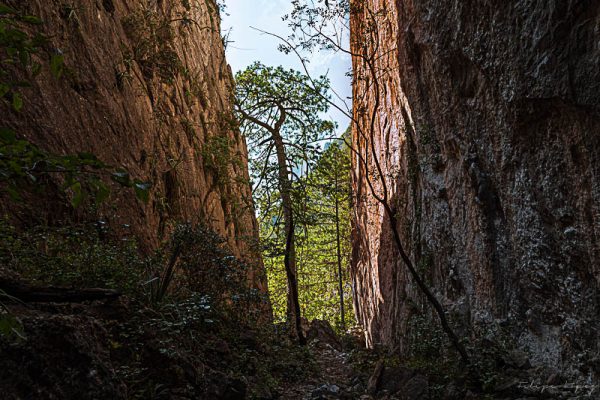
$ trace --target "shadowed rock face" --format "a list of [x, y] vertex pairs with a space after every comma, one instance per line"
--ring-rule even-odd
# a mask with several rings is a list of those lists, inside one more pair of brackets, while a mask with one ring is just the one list
[[[371, 54], [377, 42], [376, 82], [361, 59], [355, 56], [354, 113], [367, 137], [374, 111], [374, 142], [407, 251], [463, 332], [470, 328], [483, 335], [503, 336], [528, 352], [533, 364], [556, 366], [566, 372], [596, 378], [600, 372], [594, 360], [599, 351], [600, 219], [600, 3], [589, 1], [397, 1], [370, 0], [357, 3], [352, 18], [352, 46], [355, 53]], [[382, 187], [370, 157], [368, 172], [355, 157], [353, 170], [356, 198], [352, 274], [356, 291], [355, 306], [360, 322], [366, 327], [367, 343], [399, 344], [404, 351], [409, 345], [406, 333], [412, 317], [428, 309], [397, 254], [381, 207], [371, 198], [367, 180], [370, 172], [379, 193]], [[366, 141], [355, 125], [353, 139], [364, 155]], [[378, 37], [367, 25], [376, 18]], [[377, 110], [376, 85], [380, 84], [379, 106]]]
[[[46, 51], [65, 54], [65, 71], [61, 79], [54, 79], [47, 70], [34, 83], [32, 88], [24, 90], [25, 108], [19, 115], [2, 108], [2, 122], [43, 148], [58, 153], [92, 152], [107, 164], [124, 167], [135, 177], [151, 182], [153, 186], [150, 200], [146, 206], [124, 191], [114, 193], [116, 207], [101, 210], [100, 215], [117, 229], [127, 223], [147, 248], [152, 248], [168, 235], [172, 221], [204, 222], [227, 239], [235, 255], [254, 258], [249, 246], [257, 237], [257, 227], [253, 212], [247, 167], [247, 149], [231, 113], [232, 73], [225, 60], [218, 9], [214, 0], [198, 1], [163, 0], [153, 1], [131, 0], [36, 0], [25, 2], [15, 0], [7, 2], [16, 8], [40, 17], [45, 21], [41, 28], [51, 40]], [[37, 217], [57, 220], [56, 207], [45, 207], [46, 214]], [[264, 281], [252, 273], [251, 279], [255, 285], [264, 289]]]

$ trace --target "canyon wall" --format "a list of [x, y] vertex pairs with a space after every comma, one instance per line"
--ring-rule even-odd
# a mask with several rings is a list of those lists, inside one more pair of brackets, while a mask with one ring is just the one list
[[370, 185], [381, 196], [385, 180], [405, 249], [447, 310], [458, 332], [467, 338], [476, 336], [504, 340], [527, 352], [533, 365], [556, 367], [569, 374], [598, 379], [600, 272], [600, 3], [582, 0], [562, 1], [519, 0], [506, 2], [453, 0], [446, 2], [427, 0], [354, 0], [351, 19], [354, 77], [354, 143], [363, 157], [353, 156], [353, 181], [355, 196], [352, 267], [357, 317], [366, 330], [367, 344], [384, 343], [408, 352], [410, 330], [419, 315], [428, 315], [435, 320], [395, 249], [383, 208], [374, 198]]
[[[232, 115], [233, 75], [225, 59], [218, 5], [214, 0], [129, 0], [21, 1], [14, 0], [7, 3], [25, 13], [39, 16], [44, 22], [39, 28], [50, 40], [39, 57], [44, 66], [51, 54], [64, 55], [64, 72], [58, 80], [45, 67], [31, 88], [23, 89], [25, 107], [19, 114], [2, 108], [2, 122], [44, 149], [60, 154], [91, 152], [107, 164], [124, 167], [132, 176], [152, 184], [149, 203], [145, 204], [127, 190], [114, 190], [109, 205], [99, 209], [98, 216], [118, 231], [131, 233], [140, 238], [144, 247], [152, 248], [168, 237], [171, 225], [176, 222], [203, 222], [227, 239], [235, 254], [247, 258], [260, 257], [252, 250], [257, 234], [247, 167], [247, 148]], [[64, 214], [49, 205], [34, 217], [52, 223]], [[265, 288], [263, 278], [251, 273], [254, 286]]]

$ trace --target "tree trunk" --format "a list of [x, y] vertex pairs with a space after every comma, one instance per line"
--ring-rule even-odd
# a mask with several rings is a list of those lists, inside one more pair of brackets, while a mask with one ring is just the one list
[[298, 290], [296, 264], [296, 255], [294, 235], [294, 228], [293, 213], [291, 193], [292, 188], [284, 143], [279, 130], [276, 129], [271, 132], [275, 146], [278, 162], [278, 172], [280, 195], [282, 200], [283, 210], [284, 226], [286, 238], [286, 244], [284, 262], [288, 286], [287, 301], [287, 316], [291, 337], [297, 337], [301, 345], [306, 343], [301, 327], [301, 314], [298, 296]]
[[338, 286], [340, 302], [341, 326], [340, 324], [342, 330], [345, 331], [345, 320], [344, 299], [343, 286], [342, 263], [341, 249], [340, 232], [339, 204], [339, 190], [338, 173], [337, 156], [336, 154], [335, 177], [335, 213], [336, 235], [337, 260], [338, 276]]

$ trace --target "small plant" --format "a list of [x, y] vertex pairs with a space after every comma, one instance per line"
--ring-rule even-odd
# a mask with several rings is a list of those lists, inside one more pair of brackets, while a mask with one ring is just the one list
[[164, 268], [155, 272], [153, 278], [149, 284], [151, 288], [151, 299], [153, 303], [162, 303], [168, 296], [175, 297], [183, 290], [195, 292], [212, 299], [213, 304], [224, 310], [235, 313], [239, 310], [243, 310], [244, 319], [252, 317], [253, 310], [259, 311], [257, 305], [264, 300], [258, 291], [248, 287], [247, 275], [250, 266], [235, 257], [228, 249], [225, 239], [203, 225], [182, 224], [175, 227], [168, 243], [158, 252], [160, 261], [154, 261], [154, 265], [162, 264]]
[[164, 83], [172, 83], [176, 76], [183, 72], [183, 63], [174, 49], [173, 43], [175, 36], [175, 32], [171, 25], [171, 21], [165, 18], [156, 11], [146, 8], [134, 12], [123, 20], [123, 25], [133, 45], [133, 50], [132, 57], [139, 65], [146, 79], [151, 79], [156, 74]]
[[127, 239], [116, 240], [107, 225], [102, 221], [86, 224], [67, 224], [62, 227], [39, 226], [28, 229], [16, 229], [7, 219], [3, 217], [0, 221], [0, 264], [18, 273], [26, 280], [46, 284], [74, 287], [102, 287], [116, 289], [136, 297], [141, 297], [143, 293], [141, 283], [147, 279], [147, 271], [151, 266], [150, 260], [140, 256], [135, 240]]
[[226, 136], [210, 136], [206, 141], [202, 147], [201, 153], [205, 169], [211, 172], [214, 179], [218, 186], [221, 188], [227, 187], [230, 182], [231, 174], [230, 169], [242, 161], [235, 157], [231, 152], [231, 148], [233, 148], [232, 140]]

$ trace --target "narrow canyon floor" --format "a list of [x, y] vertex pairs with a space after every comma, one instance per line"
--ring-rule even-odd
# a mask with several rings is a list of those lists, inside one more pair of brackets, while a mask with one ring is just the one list
[[281, 325], [264, 324], [258, 328], [245, 325], [232, 317], [213, 310], [199, 298], [188, 298], [156, 308], [149, 308], [123, 297], [118, 299], [84, 302], [74, 299], [67, 301], [43, 301], [6, 304], [19, 326], [15, 337], [0, 336], [0, 385], [4, 392], [4, 399], [220, 399], [234, 400], [253, 399], [310, 400], [343, 399], [378, 400], [473, 399], [569, 399], [590, 400], [599, 398], [597, 388], [570, 385], [556, 378], [540, 381], [539, 374], [523, 354], [499, 354], [495, 371], [486, 377], [489, 384], [483, 392], [471, 388], [459, 370], [447, 371], [445, 376], [436, 369], [444, 360], [401, 360], [386, 348], [364, 349], [359, 334], [337, 336], [328, 323], [316, 320], [307, 325], [308, 346], [299, 346], [291, 342]]

